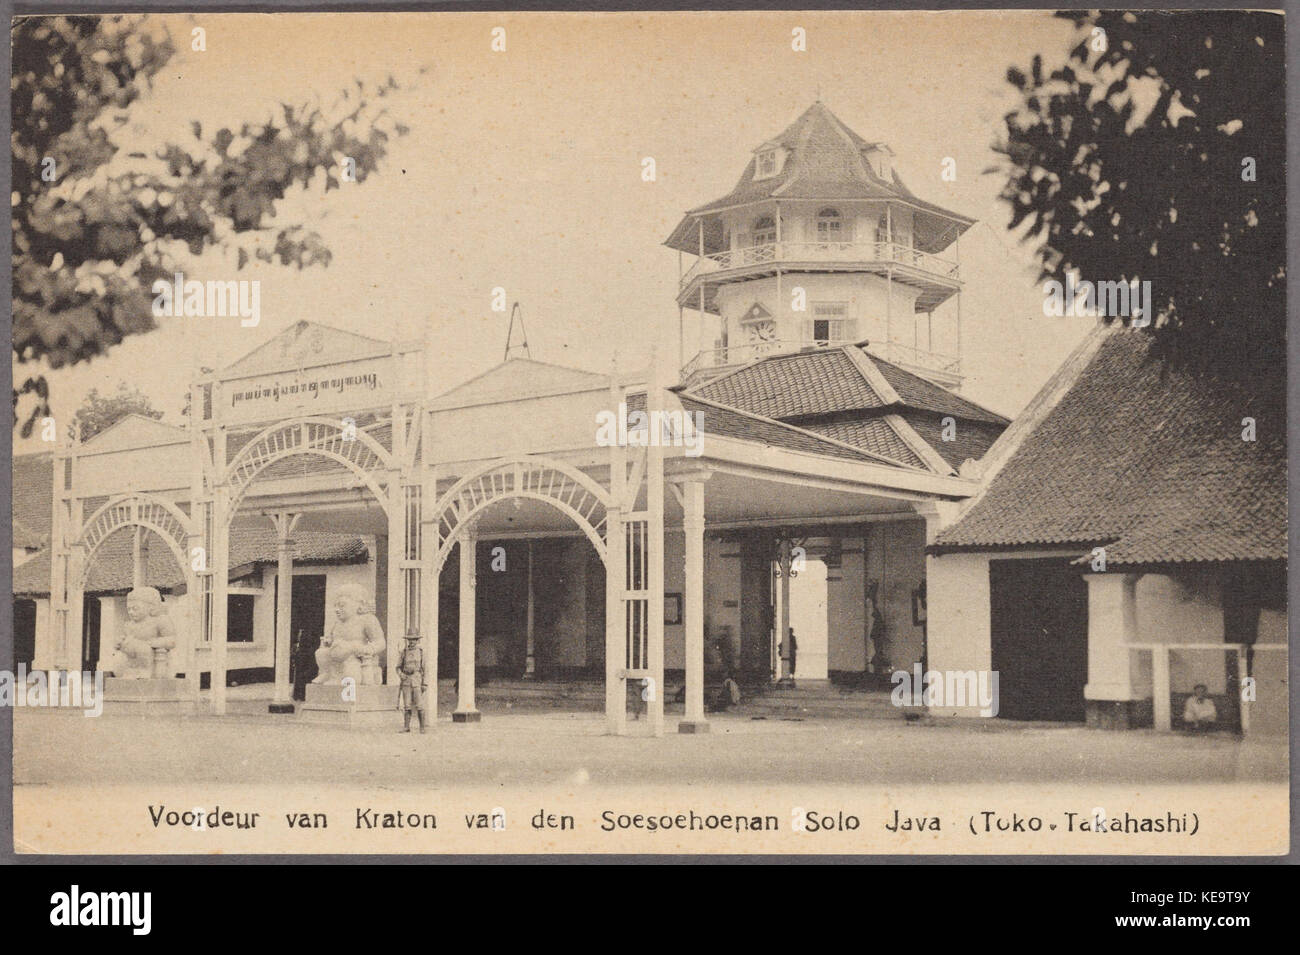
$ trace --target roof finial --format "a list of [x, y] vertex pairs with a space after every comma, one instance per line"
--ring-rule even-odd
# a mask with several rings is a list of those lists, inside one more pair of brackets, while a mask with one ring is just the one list
[[[512, 352], [521, 351], [524, 358], [531, 359], [531, 354], [523, 321], [522, 308], [517, 300], [513, 305], [510, 318], [510, 324], [508, 328], [504, 358], [507, 362], [512, 356]], [[513, 343], [516, 314], [518, 317], [518, 325], [522, 341], [518, 344]]]

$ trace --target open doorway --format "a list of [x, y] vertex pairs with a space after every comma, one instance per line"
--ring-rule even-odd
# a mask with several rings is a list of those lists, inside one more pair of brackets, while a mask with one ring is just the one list
[[805, 555], [801, 566], [793, 570], [790, 582], [790, 627], [794, 634], [794, 678], [798, 681], [823, 681], [829, 679], [828, 666], [829, 655], [828, 634], [828, 568], [823, 558]]
[[13, 671], [17, 672], [19, 665], [31, 669], [35, 657], [36, 614], [36, 601], [29, 599], [15, 599], [13, 606], [14, 626]]
[[[326, 574], [296, 574], [292, 576], [290, 618], [293, 630], [290, 659], [290, 682], [294, 688], [294, 699], [305, 700], [305, 685], [316, 677], [318, 672], [315, 656], [325, 629], [326, 593]], [[280, 581], [277, 577], [277, 602], [279, 598]]]

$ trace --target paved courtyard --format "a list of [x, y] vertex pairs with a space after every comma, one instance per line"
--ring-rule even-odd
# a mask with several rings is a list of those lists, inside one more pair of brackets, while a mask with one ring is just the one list
[[[1144, 731], [1106, 732], [1075, 726], [1019, 725], [1001, 721], [926, 725], [887, 720], [715, 718], [708, 736], [678, 736], [671, 716], [663, 739], [605, 737], [599, 714], [554, 712], [486, 713], [480, 725], [453, 725], [445, 716], [423, 736], [390, 730], [355, 730], [299, 723], [297, 718], [247, 714], [185, 717], [105, 716], [87, 719], [74, 712], [14, 710], [14, 785], [185, 783], [423, 785], [433, 788], [492, 785], [562, 785], [575, 781], [599, 785], [799, 783], [837, 785], [1004, 783], [1209, 783], [1286, 780], [1287, 754], [1284, 741], [1243, 741], [1227, 735], [1193, 737]], [[630, 722], [631, 732], [644, 732], [644, 723]]]

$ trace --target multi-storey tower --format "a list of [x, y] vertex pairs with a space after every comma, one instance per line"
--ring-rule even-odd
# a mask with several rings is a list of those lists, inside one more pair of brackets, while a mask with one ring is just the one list
[[[718, 328], [714, 347], [700, 352], [683, 367], [683, 376], [695, 380], [709, 369], [739, 364], [764, 355], [867, 340], [872, 352], [948, 388], [960, 388], [960, 288], [957, 239], [976, 221], [917, 198], [892, 169], [893, 152], [885, 143], [864, 141], [818, 100], [779, 136], [760, 144], [736, 187], [726, 196], [688, 212], [665, 244], [697, 259], [680, 274], [678, 308], [699, 310], [705, 328]], [[947, 302], [942, 321], [934, 313]]]

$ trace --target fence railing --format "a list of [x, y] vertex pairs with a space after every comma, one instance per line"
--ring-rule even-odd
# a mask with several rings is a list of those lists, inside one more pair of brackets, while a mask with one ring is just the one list
[[698, 276], [767, 264], [802, 262], [829, 262], [894, 263], [912, 267], [945, 279], [958, 280], [960, 270], [957, 262], [898, 243], [882, 242], [783, 242], [750, 246], [699, 257], [681, 280], [682, 289], [691, 284]]

